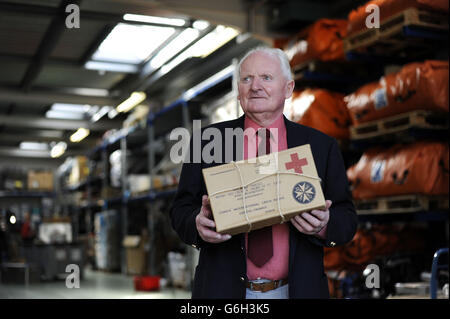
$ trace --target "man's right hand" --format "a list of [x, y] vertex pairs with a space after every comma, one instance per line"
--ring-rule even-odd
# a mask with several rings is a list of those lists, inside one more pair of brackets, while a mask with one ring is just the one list
[[230, 239], [232, 236], [227, 234], [223, 235], [218, 233], [214, 230], [216, 226], [214, 221], [212, 218], [212, 213], [208, 197], [207, 195], [203, 195], [202, 200], [202, 206], [200, 212], [196, 217], [196, 226], [201, 238], [206, 242], [213, 243], [220, 243]]

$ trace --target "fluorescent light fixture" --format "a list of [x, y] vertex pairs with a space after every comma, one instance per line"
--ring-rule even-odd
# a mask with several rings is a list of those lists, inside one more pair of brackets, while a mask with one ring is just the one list
[[133, 64], [117, 63], [111, 62], [91, 61], [87, 61], [84, 66], [86, 69], [100, 71], [114, 72], [127, 73], [137, 73], [139, 69], [137, 65]]
[[52, 147], [50, 154], [52, 158], [56, 158], [61, 156], [65, 151], [67, 147], [67, 144], [64, 142], [62, 141], [56, 144], [56, 145]]
[[235, 37], [239, 34], [239, 31], [235, 29], [230, 27], [226, 27], [222, 25], [219, 25], [212, 31], [205, 36], [197, 42], [191, 47], [187, 50], [191, 56], [200, 57], [204, 58]]
[[61, 111], [56, 111], [50, 110], [46, 112], [46, 118], [62, 119], [71, 120], [81, 120], [85, 118], [85, 117], [84, 113], [72, 113]]
[[92, 115], [91, 120], [92, 122], [96, 122], [109, 112], [111, 111], [112, 107], [108, 106], [104, 106], [94, 114]]
[[117, 112], [127, 112], [142, 102], [146, 99], [146, 95], [145, 92], [133, 92], [128, 99], [124, 101], [116, 107]]
[[174, 68], [185, 60], [192, 57], [200, 57], [204, 58], [235, 37], [239, 34], [239, 31], [233, 28], [219, 25], [221, 26], [217, 27], [179, 55], [171, 61], [163, 66], [161, 69], [163, 75], [169, 72]]
[[56, 103], [52, 105], [49, 111], [46, 112], [46, 118], [67, 119], [78, 120], [85, 119], [89, 112], [95, 111], [96, 106], [92, 106], [84, 104], [83, 105], [79, 104], [72, 104]]
[[46, 151], [50, 148], [49, 147], [47, 143], [33, 142], [28, 141], [24, 141], [20, 143], [19, 148], [25, 150], [33, 150]]
[[79, 142], [89, 135], [90, 131], [88, 129], [84, 128], [79, 128], [75, 133], [70, 136], [70, 141], [74, 143]]
[[143, 22], [150, 23], [163, 24], [173, 26], [181, 26], [185, 25], [186, 21], [184, 19], [160, 17], [143, 15], [129, 14], [124, 14], [123, 19], [127, 21]]
[[195, 21], [194, 21], [192, 26], [196, 29], [201, 31], [202, 30], [206, 29], [210, 24], [208, 24], [210, 23], [204, 20], [197, 20]]
[[119, 23], [111, 32], [101, 44], [97, 50], [93, 55], [92, 61], [113, 62], [136, 64], [141, 63], [149, 57], [151, 53], [166, 41], [170, 36], [174, 34], [175, 29], [171, 27], [165, 27], [142, 25], [134, 25]]
[[118, 114], [119, 114], [115, 108], [111, 108], [111, 109], [108, 113], [108, 118], [111, 119], [115, 118]]
[[199, 36], [199, 30], [191, 28], [187, 28], [176, 37], [167, 45], [161, 50], [158, 53], [151, 61], [150, 64], [152, 68], [157, 69], [169, 60]]

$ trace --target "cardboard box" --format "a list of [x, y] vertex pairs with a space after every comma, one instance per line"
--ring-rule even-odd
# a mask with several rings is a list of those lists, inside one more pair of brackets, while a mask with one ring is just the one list
[[88, 160], [86, 156], [76, 156], [73, 160], [73, 164], [69, 177], [69, 185], [75, 185], [81, 182], [86, 179], [89, 174]]
[[[233, 235], [246, 232], [282, 222], [282, 214], [285, 222], [302, 212], [325, 208], [325, 201], [309, 144], [243, 161], [203, 169], [203, 174], [216, 226], [216, 232]], [[281, 212], [281, 216], [278, 209], [277, 170], [279, 178], [279, 201]], [[245, 201], [247, 212], [247, 217], [244, 211], [244, 201], [242, 185], [246, 185], [245, 190]], [[237, 167], [241, 173], [240, 177]]]
[[40, 190], [53, 191], [54, 186], [53, 185], [53, 173], [51, 172], [41, 172], [29, 171], [28, 174], [28, 190]]
[[131, 194], [138, 194], [140, 193], [149, 191], [151, 187], [151, 182], [150, 175], [146, 174], [131, 174], [127, 176], [127, 177], [129, 188]]
[[134, 275], [142, 275], [146, 274], [147, 270], [147, 252], [145, 249], [145, 237], [139, 236], [134, 236], [128, 235], [124, 237], [124, 238], [122, 243], [126, 250], [127, 274]]

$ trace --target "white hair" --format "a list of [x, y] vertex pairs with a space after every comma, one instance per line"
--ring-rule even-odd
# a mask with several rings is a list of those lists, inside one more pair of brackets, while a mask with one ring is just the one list
[[247, 52], [244, 56], [239, 62], [236, 71], [236, 78], [239, 83], [240, 76], [241, 66], [244, 61], [251, 55], [258, 52], [261, 52], [277, 58], [278, 58], [280, 65], [281, 70], [283, 74], [288, 81], [293, 80], [293, 76], [288, 57], [284, 51], [280, 49], [262, 46], [254, 48]]

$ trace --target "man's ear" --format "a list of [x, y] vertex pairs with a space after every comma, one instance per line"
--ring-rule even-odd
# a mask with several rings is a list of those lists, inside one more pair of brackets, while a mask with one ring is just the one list
[[287, 82], [286, 85], [285, 99], [287, 99], [291, 97], [295, 86], [295, 81], [293, 80], [291, 80]]

